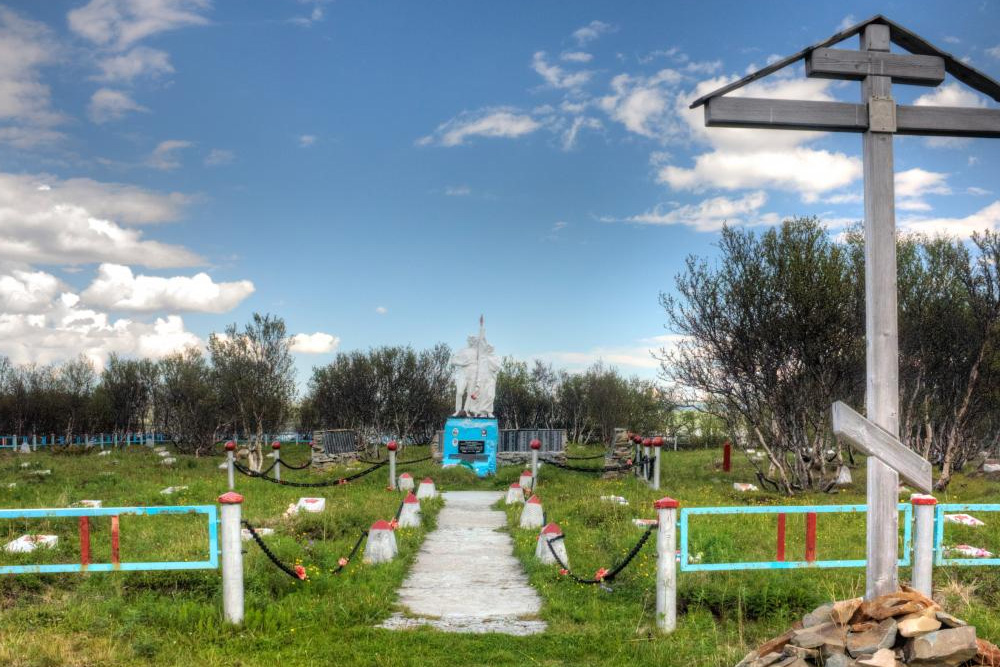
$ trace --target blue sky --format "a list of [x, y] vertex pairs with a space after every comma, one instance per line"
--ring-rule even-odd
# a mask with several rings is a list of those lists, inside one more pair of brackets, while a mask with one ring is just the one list
[[[703, 129], [700, 112], [685, 111], [690, 99], [876, 13], [884, 14], [994, 77], [1000, 76], [1000, 6], [996, 3], [871, 3], [361, 2], [157, 0], [53, 1], [0, 3], [0, 355], [47, 363], [84, 353], [99, 361], [112, 352], [157, 355], [206, 340], [209, 333], [258, 311], [280, 314], [298, 337], [300, 380], [339, 351], [385, 344], [461, 344], [482, 312], [497, 352], [578, 369], [600, 358], [648, 378], [657, 372], [648, 350], [672, 342], [657, 300], [691, 253], [713, 256], [720, 224], [765, 226], [789, 216], [818, 215], [837, 229], [861, 217], [860, 136]], [[999, 145], [989, 140], [947, 141], [896, 138], [897, 222], [905, 229], [966, 235], [975, 228], [1000, 227]], [[799, 67], [772, 77], [755, 93], [802, 99], [858, 100], [858, 84], [805, 79]], [[952, 80], [937, 89], [896, 86], [900, 103], [996, 107]]]

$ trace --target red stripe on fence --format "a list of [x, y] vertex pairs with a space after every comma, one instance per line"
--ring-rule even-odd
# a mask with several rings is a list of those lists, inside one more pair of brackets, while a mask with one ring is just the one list
[[79, 521], [80, 551], [80, 562], [84, 568], [90, 564], [90, 534], [89, 517], [85, 516], [80, 516]]
[[785, 562], [786, 530], [786, 513], [779, 513], [777, 516], [777, 533], [776, 560], [779, 562]]
[[111, 558], [113, 566], [120, 566], [119, 549], [119, 516], [111, 516]]
[[723, 472], [730, 472], [731, 468], [731, 445], [729, 441], [724, 442], [723, 461]]
[[817, 520], [817, 513], [813, 512], [809, 512], [806, 516], [806, 562], [814, 562], [816, 558]]

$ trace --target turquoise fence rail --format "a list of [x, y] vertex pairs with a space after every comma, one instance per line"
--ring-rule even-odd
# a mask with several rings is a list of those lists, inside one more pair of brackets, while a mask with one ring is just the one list
[[[24, 565], [0, 565], [0, 574], [59, 573], [215, 569], [219, 566], [218, 514], [216, 505], [194, 505], [187, 506], [35, 509], [0, 509], [0, 520], [63, 518], [78, 518], [80, 534], [80, 562]], [[208, 541], [208, 559], [199, 561], [121, 562], [119, 555], [119, 516], [132, 516], [189, 515], [188, 514], [204, 515], [207, 521]], [[111, 563], [90, 563], [90, 518], [109, 517], [111, 521]]]
[[[778, 560], [723, 563], [704, 563], [692, 562], [689, 553], [689, 517], [708, 515], [735, 515], [768, 514], [778, 515], [779, 553], [783, 553], [784, 516], [790, 514], [800, 514], [813, 515], [809, 521], [811, 525], [812, 545], [807, 538], [806, 552], [815, 555], [815, 516], [820, 514], [839, 513], [866, 513], [867, 505], [853, 505], [746, 507], [716, 507], [680, 508], [679, 535], [680, 569], [685, 572], [747, 570], [777, 570], [803, 568], [865, 567], [866, 559], [840, 560], [822, 560], [811, 558], [799, 561]], [[899, 503], [898, 508], [903, 514], [902, 522], [903, 533], [902, 558], [897, 562], [901, 566], [909, 566], [911, 561], [911, 542], [912, 506], [908, 503]]]
[[1000, 565], [1000, 557], [986, 558], [945, 558], [944, 536], [945, 522], [944, 516], [946, 512], [1000, 512], [1000, 504], [937, 504], [935, 515], [934, 564], [938, 566], [956, 565], [961, 566], [993, 566]]

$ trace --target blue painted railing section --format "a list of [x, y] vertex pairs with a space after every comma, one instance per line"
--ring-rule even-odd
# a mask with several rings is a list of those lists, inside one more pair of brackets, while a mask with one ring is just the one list
[[[778, 561], [756, 561], [724, 563], [708, 563], [692, 562], [689, 550], [689, 517], [700, 515], [740, 515], [769, 514], [774, 515], [848, 513], [867, 513], [867, 505], [788, 506], [680, 508], [679, 532], [680, 570], [688, 572], [707, 571], [756, 570], [773, 570], [811, 568], [865, 567], [866, 559], [797, 561], [790, 560]], [[899, 566], [909, 566], [911, 562], [911, 540], [912, 506], [908, 503], [899, 503], [898, 508], [903, 515], [901, 522], [903, 529], [902, 557], [898, 562]]]
[[969, 504], [945, 503], [936, 505], [934, 540], [934, 564], [938, 566], [956, 565], [963, 566], [993, 566], [1000, 565], [1000, 557], [986, 558], [946, 558], [944, 542], [945, 521], [944, 517], [945, 513], [992, 512], [1000, 512], [1000, 504]]
[[23, 565], [0, 565], [0, 574], [61, 573], [127, 571], [149, 571], [215, 569], [219, 566], [218, 514], [216, 505], [194, 505], [188, 506], [136, 507], [80, 508], [22, 509], [0, 509], [0, 520], [63, 518], [186, 515], [196, 514], [206, 516], [208, 540], [207, 549], [208, 559], [199, 561], [125, 562], [113, 563], [66, 563]]

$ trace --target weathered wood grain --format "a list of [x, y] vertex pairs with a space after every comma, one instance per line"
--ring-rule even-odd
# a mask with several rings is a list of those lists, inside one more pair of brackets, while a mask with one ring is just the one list
[[897, 126], [896, 133], [908, 135], [1000, 138], [1000, 109], [923, 106], [914, 106], [898, 105], [896, 114]]
[[822, 102], [791, 100], [778, 100], [737, 97], [717, 97], [708, 101], [705, 106], [705, 124], [711, 127], [731, 127], [831, 131], [864, 132], [868, 126], [868, 114], [866, 105], [834, 102]]
[[840, 401], [834, 404], [832, 409], [834, 433], [866, 453], [877, 458], [899, 473], [902, 477], [922, 491], [929, 492], [932, 487], [932, 468], [930, 462], [906, 447], [897, 439]]
[[944, 59], [938, 56], [925, 55], [897, 54], [887, 52], [846, 50], [827, 48], [817, 48], [807, 56], [805, 64], [807, 76], [834, 79], [861, 80], [870, 75], [889, 76], [893, 82], [915, 85], [937, 86], [944, 81], [945, 73]]

